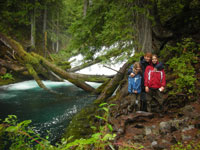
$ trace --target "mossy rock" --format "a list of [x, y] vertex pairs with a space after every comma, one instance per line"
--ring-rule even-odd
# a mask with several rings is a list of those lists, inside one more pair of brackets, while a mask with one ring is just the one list
[[78, 113], [75, 115], [67, 128], [63, 136], [64, 138], [68, 139], [69, 137], [73, 137], [69, 139], [72, 140], [72, 141], [76, 139], [84, 138], [88, 138], [93, 132], [92, 126], [96, 126], [98, 123], [98, 119], [94, 116], [98, 115], [99, 111], [98, 106], [93, 104], [84, 108]]

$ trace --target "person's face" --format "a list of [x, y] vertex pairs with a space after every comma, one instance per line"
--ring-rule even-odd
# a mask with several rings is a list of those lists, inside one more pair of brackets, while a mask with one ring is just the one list
[[150, 62], [151, 58], [152, 57], [146, 56], [144, 56], [144, 58], [146, 62]]
[[159, 61], [158, 60], [157, 57], [153, 56], [152, 59], [152, 63], [155, 64]]
[[137, 73], [141, 71], [141, 67], [139, 66], [138, 66], [135, 68], [136, 72]]

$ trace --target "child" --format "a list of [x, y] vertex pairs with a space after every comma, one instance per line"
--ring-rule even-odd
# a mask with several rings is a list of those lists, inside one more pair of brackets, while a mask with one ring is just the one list
[[151, 105], [154, 99], [159, 106], [160, 106], [159, 108], [160, 110], [158, 111], [162, 112], [163, 106], [163, 101], [164, 101], [162, 92], [164, 91], [164, 88], [166, 84], [165, 75], [165, 73], [163, 69], [162, 70], [158, 70], [154, 67], [158, 64], [158, 59], [157, 55], [152, 55], [152, 65], [147, 66], [145, 70], [144, 79], [145, 83], [144, 84], [146, 93], [147, 107], [147, 111], [149, 112], [153, 111], [151, 109]]
[[[138, 110], [139, 107], [140, 109], [140, 101], [141, 85], [141, 78], [142, 80], [141, 72], [142, 72], [140, 63], [139, 62], [135, 62], [133, 66], [132, 64], [132, 71], [129, 76], [128, 79], [128, 91], [132, 96], [132, 101], [130, 107], [132, 107], [136, 106]], [[134, 75], [134, 76], [132, 75], [133, 73]]]

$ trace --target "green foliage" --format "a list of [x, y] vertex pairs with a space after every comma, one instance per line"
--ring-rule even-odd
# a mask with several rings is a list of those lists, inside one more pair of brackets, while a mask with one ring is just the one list
[[143, 52], [135, 52], [134, 56], [128, 59], [130, 60], [127, 60], [131, 63], [140, 61], [140, 57], [145, 55], [144, 54]]
[[161, 56], [165, 59], [167, 59], [169, 60], [165, 63], [167, 64], [169, 68], [168, 68], [170, 72], [170, 76], [174, 76], [177, 78], [174, 80], [169, 82], [167, 85], [169, 88], [173, 87], [173, 89], [169, 94], [175, 95], [176, 94], [183, 93], [188, 95], [188, 96], [194, 93], [196, 89], [195, 88], [196, 77], [195, 76], [196, 72], [194, 67], [193, 64], [197, 63], [197, 57], [196, 55], [199, 50], [199, 45], [198, 45], [190, 39], [189, 38], [183, 40], [182, 43], [177, 43], [176, 46], [171, 46], [167, 45], [161, 52]]
[[0, 138], [4, 140], [3, 141], [1, 144], [1, 148], [4, 149], [5, 147], [9, 147], [9, 149], [14, 150], [22, 149], [23, 150], [30, 150], [34, 149], [34, 147], [39, 150], [40, 149], [44, 149], [46, 144], [47, 145], [50, 146], [50, 142], [46, 140], [39, 137], [40, 136], [36, 134], [30, 126], [31, 120], [26, 120], [19, 123], [18, 124], [17, 117], [14, 115], [9, 115], [0, 125]]
[[184, 143], [178, 142], [178, 144], [172, 146], [170, 150], [199, 150], [200, 148], [200, 142], [195, 142], [191, 141], [188, 143]]
[[69, 64], [68, 60], [72, 55], [73, 57], [73, 52], [69, 53], [68, 53], [64, 50], [59, 51], [57, 54], [51, 54], [51, 56], [53, 59], [55, 64], [56, 64], [62, 68], [63, 65], [65, 67], [62, 69], [70, 68], [70, 62]]
[[[133, 47], [133, 43], [131, 42], [133, 38], [133, 31], [131, 17], [131, 11], [125, 8], [128, 6], [128, 1], [102, 1], [96, 0], [91, 2], [93, 4], [88, 6], [87, 14], [85, 17], [80, 13], [78, 17], [72, 23], [69, 28], [69, 32], [72, 36], [72, 40], [70, 44], [70, 49], [78, 49], [81, 53], [85, 55], [89, 54], [88, 58], [91, 58], [94, 54], [100, 50], [105, 46], [107, 49], [111, 48], [115, 45], [120, 49], [125, 47], [129, 47], [129, 52]], [[73, 2], [76, 3], [78, 2]], [[76, 11], [78, 10], [73, 10]]]
[[13, 74], [7, 73], [5, 75], [1, 76], [0, 77], [5, 80], [8, 79], [14, 80], [13, 76], [11, 75]]

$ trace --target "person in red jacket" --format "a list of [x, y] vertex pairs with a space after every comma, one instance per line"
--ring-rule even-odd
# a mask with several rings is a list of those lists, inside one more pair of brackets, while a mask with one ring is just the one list
[[163, 100], [164, 102], [163, 94], [162, 92], [164, 91], [166, 83], [165, 74], [164, 69], [160, 70], [157, 70], [155, 67], [157, 63], [158, 65], [158, 59], [157, 55], [152, 55], [152, 65], [147, 66], [145, 70], [144, 79], [144, 84], [146, 93], [147, 109], [148, 112], [152, 112], [151, 105], [154, 100], [159, 106], [160, 112], [164, 111], [163, 110]]

